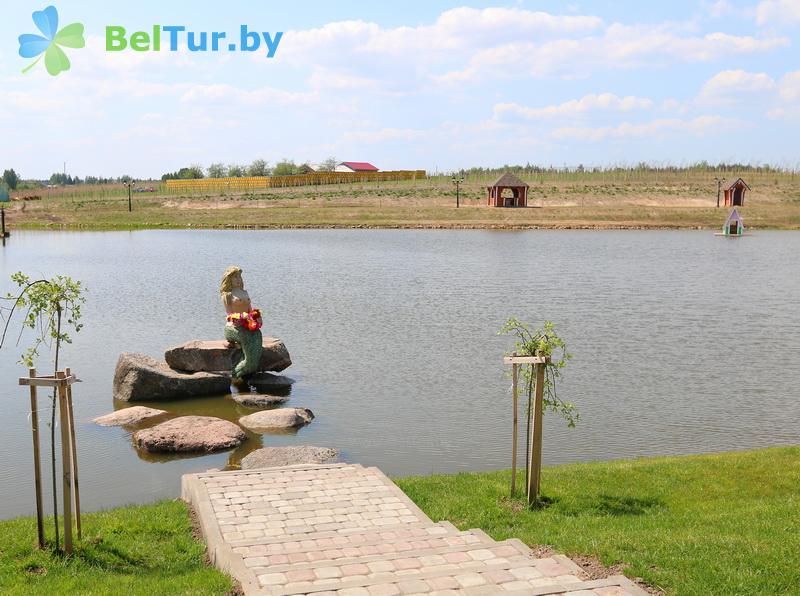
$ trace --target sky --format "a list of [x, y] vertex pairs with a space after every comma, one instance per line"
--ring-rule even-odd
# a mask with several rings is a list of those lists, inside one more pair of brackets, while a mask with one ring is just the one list
[[[59, 0], [56, 4], [60, 28], [77, 21], [84, 25], [86, 46], [64, 49], [72, 67], [56, 76], [49, 75], [42, 60], [23, 75], [22, 71], [36, 59], [20, 57], [18, 36], [38, 32], [31, 15], [49, 4], [17, 0], [4, 7], [0, 33], [0, 170], [12, 167], [24, 178], [46, 178], [65, 167], [70, 175], [157, 177], [190, 164], [274, 162], [287, 158], [315, 164], [331, 156], [341, 161], [368, 161], [383, 169], [422, 169], [445, 172], [473, 166], [497, 167], [506, 164], [612, 166], [640, 163], [681, 165], [703, 160], [800, 167], [797, 138], [800, 127], [800, 0], [715, 0], [656, 2], [397, 2], [149, 1], [128, 2]], [[168, 51], [168, 34], [162, 33], [161, 51], [106, 51], [106, 26], [124, 26], [127, 40], [136, 31], [151, 32], [154, 25], [179, 25], [194, 33], [219, 31], [238, 43], [241, 25], [255, 32], [284, 33], [271, 59], [263, 46], [256, 51], [189, 52], [183, 33], [176, 52]]]

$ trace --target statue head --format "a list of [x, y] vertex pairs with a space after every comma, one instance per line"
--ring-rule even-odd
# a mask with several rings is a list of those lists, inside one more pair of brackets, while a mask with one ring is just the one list
[[231, 266], [226, 269], [223, 275], [222, 281], [220, 287], [220, 293], [224, 293], [232, 291], [234, 289], [242, 289], [244, 286], [242, 276], [242, 269], [235, 266]]

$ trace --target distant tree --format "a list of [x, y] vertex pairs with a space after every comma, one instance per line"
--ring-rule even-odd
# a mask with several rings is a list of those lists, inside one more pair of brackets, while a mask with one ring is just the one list
[[230, 177], [244, 177], [246, 174], [246, 168], [243, 166], [235, 164], [230, 164], [227, 169], [227, 175]]
[[72, 176], [61, 173], [55, 173], [50, 176], [49, 180], [49, 184], [54, 185], [71, 185], [76, 184], [80, 182], [79, 178], [73, 178]]
[[15, 190], [17, 187], [19, 181], [19, 177], [13, 168], [4, 171], [2, 178], [6, 186], [11, 190]]
[[281, 176], [292, 175], [296, 174], [298, 169], [296, 165], [293, 160], [289, 160], [285, 158], [283, 160], [277, 163], [273, 169], [272, 174], [275, 176]]
[[339, 162], [337, 160], [335, 157], [331, 156], [326, 159], [320, 163], [317, 169], [319, 171], [330, 172], [334, 171]]
[[129, 183], [133, 181], [132, 177], [129, 175], [123, 175], [119, 177], [118, 181], [121, 183], [125, 183], [125, 184]]
[[223, 163], [213, 163], [208, 166], [207, 170], [207, 174], [209, 178], [222, 178], [226, 176], [226, 169]]
[[269, 176], [269, 171], [268, 162], [262, 159], [255, 159], [250, 165], [247, 170], [247, 175], [252, 177], [259, 176]]
[[204, 177], [202, 166], [197, 164], [193, 164], [190, 166], [181, 168], [178, 172], [178, 179], [199, 179]]

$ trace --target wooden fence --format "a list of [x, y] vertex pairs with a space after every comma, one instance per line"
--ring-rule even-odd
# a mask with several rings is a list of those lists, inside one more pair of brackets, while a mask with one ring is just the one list
[[209, 178], [166, 181], [166, 191], [175, 193], [182, 192], [197, 192], [244, 191], [260, 189], [315, 185], [356, 183], [365, 182], [415, 180], [424, 180], [426, 176], [426, 170], [400, 170], [398, 171], [372, 172], [319, 172], [304, 174], [281, 176], [217, 178]]

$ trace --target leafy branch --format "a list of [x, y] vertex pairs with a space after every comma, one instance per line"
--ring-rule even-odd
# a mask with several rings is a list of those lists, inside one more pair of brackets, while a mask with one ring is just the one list
[[[568, 352], [564, 340], [558, 336], [554, 323], [545, 320], [543, 328], [533, 330], [526, 324], [521, 322], [515, 317], [510, 317], [497, 333], [515, 336], [515, 350], [518, 356], [545, 356], [550, 357], [551, 361], [545, 368], [543, 395], [544, 409], [557, 413], [566, 420], [568, 426], [573, 428], [580, 419], [579, 412], [574, 404], [563, 400], [558, 396], [557, 387], [557, 382], [561, 377], [561, 371], [572, 357]], [[536, 381], [533, 364], [522, 368], [522, 378], [524, 378], [529, 408], [534, 394]]]
[[[84, 289], [80, 282], [64, 276], [57, 276], [49, 280], [43, 279], [32, 281], [22, 271], [12, 274], [11, 279], [20, 289], [17, 294], [8, 293], [4, 298], [11, 306], [0, 306], [0, 315], [4, 322], [2, 334], [0, 338], [0, 349], [4, 345], [10, 325], [17, 310], [25, 310], [17, 343], [18, 345], [24, 330], [28, 328], [36, 332], [33, 342], [22, 355], [19, 362], [32, 368], [42, 345], [54, 350], [54, 374], [58, 370], [61, 345], [72, 343], [72, 339], [65, 327], [69, 327], [77, 333], [82, 329], [81, 318], [81, 308], [85, 301], [83, 295]], [[53, 505], [56, 549], [59, 547], [59, 535], [56, 474], [55, 431], [56, 393], [55, 387], [51, 399], [50, 439], [51, 443], [51, 472], [53, 491]]]
[[57, 366], [58, 352], [62, 344], [73, 343], [70, 334], [64, 329], [65, 324], [78, 333], [83, 326], [79, 321], [81, 317], [81, 308], [86, 299], [82, 295], [84, 289], [80, 282], [64, 276], [56, 276], [50, 280], [40, 279], [32, 282], [29, 277], [20, 271], [11, 276], [12, 281], [21, 289], [16, 295], [9, 293], [3, 298], [10, 302], [12, 306], [0, 308], [0, 314], [5, 322], [0, 340], [0, 349], [4, 345], [10, 324], [16, 309], [26, 309], [17, 343], [26, 327], [38, 332], [33, 342], [21, 356], [20, 363], [32, 367], [42, 345], [51, 348], [55, 345]]

